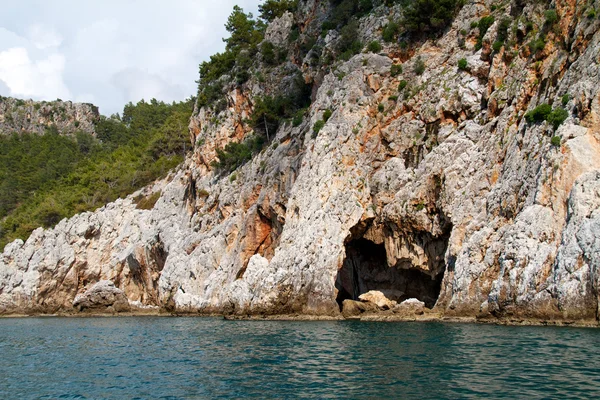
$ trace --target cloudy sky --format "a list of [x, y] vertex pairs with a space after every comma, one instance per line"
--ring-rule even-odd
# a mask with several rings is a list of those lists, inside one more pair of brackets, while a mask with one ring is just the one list
[[195, 94], [199, 63], [215, 53], [224, 49], [225, 23], [235, 3], [255, 15], [259, 0], [21, 0], [4, 2], [0, 16], [0, 95], [41, 100], [60, 99], [94, 103], [99, 106], [102, 114], [108, 115], [120, 111], [127, 102], [155, 98], [166, 101], [181, 100]]

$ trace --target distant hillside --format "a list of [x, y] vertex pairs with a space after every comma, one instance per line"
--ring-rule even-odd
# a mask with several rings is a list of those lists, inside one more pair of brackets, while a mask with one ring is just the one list
[[[75, 104], [68, 102], [38, 103], [12, 99], [2, 99], [2, 108], [12, 110], [8, 115], [33, 115], [32, 121], [42, 114], [55, 116], [56, 125], [30, 124], [31, 131], [15, 130], [0, 136], [0, 249], [8, 242], [17, 238], [26, 239], [33, 230], [39, 226], [52, 227], [62, 219], [84, 211], [93, 210], [126, 195], [155, 180], [164, 176], [173, 168], [183, 161], [186, 150], [190, 150], [188, 124], [193, 107], [193, 100], [178, 103], [168, 104], [154, 100], [126, 105], [121, 117], [109, 118], [97, 114], [97, 107], [86, 104]], [[12, 126], [20, 126], [15, 117]]]
[[63, 135], [74, 135], [77, 131], [95, 135], [95, 124], [99, 121], [100, 115], [97, 107], [92, 104], [58, 100], [49, 102], [43, 101], [24, 100], [0, 96], [0, 136], [17, 132], [26, 132], [42, 134], [48, 129], [55, 129]]

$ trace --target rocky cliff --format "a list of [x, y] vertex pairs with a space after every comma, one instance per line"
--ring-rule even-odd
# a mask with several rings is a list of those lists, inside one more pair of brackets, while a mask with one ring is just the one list
[[[254, 74], [243, 85], [225, 79], [226, 104], [222, 107], [198, 107], [189, 125], [196, 152], [167, 178], [128, 198], [60, 222], [54, 229], [39, 229], [24, 243], [18, 240], [7, 246], [0, 260], [0, 310], [5, 313], [71, 311], [74, 298], [99, 281], [110, 280], [133, 301], [177, 312], [252, 314], [294, 313], [337, 316], [342, 302], [376, 289], [397, 302], [415, 297], [441, 316], [597, 322], [600, 297], [600, 70], [600, 24], [589, 1], [557, 0], [549, 4], [516, 0], [499, 5], [492, 1], [467, 1], [448, 28], [437, 36], [380, 43], [381, 47], [327, 64], [313, 61], [333, 53], [341, 38], [335, 29], [320, 35], [321, 26], [332, 7], [328, 1], [300, 0], [296, 14], [285, 14], [271, 23], [264, 37], [277, 47], [315, 37], [309, 52], [291, 51], [283, 65]], [[301, 121], [282, 123], [263, 150], [230, 174], [214, 167], [218, 149], [253, 135], [249, 123], [258, 96], [286, 93], [286, 78], [298, 73], [313, 86], [312, 104]], [[376, 8], [359, 19], [357, 35], [363, 43], [379, 40], [389, 21], [402, 15], [404, 6], [374, 3]], [[134, 199], [161, 192], [152, 210], [137, 210]]]
[[49, 128], [54, 127], [63, 134], [73, 134], [78, 131], [85, 132], [93, 135], [95, 132], [94, 125], [99, 119], [99, 109], [91, 104], [58, 100], [49, 102], [38, 102], [30, 100], [23, 100], [5, 97], [0, 97], [0, 134], [27, 132], [42, 134]]

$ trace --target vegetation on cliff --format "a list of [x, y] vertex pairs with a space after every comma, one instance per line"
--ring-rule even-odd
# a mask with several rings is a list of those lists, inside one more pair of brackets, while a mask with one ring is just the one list
[[123, 197], [157, 179], [182, 162], [189, 146], [188, 122], [193, 106], [193, 99], [183, 102], [168, 104], [154, 100], [125, 105], [122, 116], [102, 117], [96, 125], [97, 138], [79, 131], [74, 137], [61, 136], [55, 128], [49, 128], [44, 135], [25, 133], [0, 136], [0, 247], [17, 238], [26, 239], [33, 230], [40, 226], [51, 227], [62, 219], [80, 212], [92, 210], [118, 198]]

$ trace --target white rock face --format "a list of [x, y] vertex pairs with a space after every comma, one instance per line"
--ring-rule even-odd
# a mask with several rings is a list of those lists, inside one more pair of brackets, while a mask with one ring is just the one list
[[265, 35], [265, 39], [271, 43], [276, 46], [287, 46], [288, 42], [288, 38], [294, 21], [293, 18], [293, 14], [289, 12], [285, 12], [281, 17], [277, 18], [270, 23], [266, 30]]
[[[255, 78], [228, 93], [229, 108], [216, 116], [207, 109], [198, 110], [189, 124], [196, 151], [174, 174], [143, 192], [163, 191], [153, 210], [137, 210], [131, 197], [61, 222], [55, 229], [37, 230], [25, 243], [17, 241], [7, 246], [0, 260], [0, 312], [50, 312], [70, 308], [75, 296], [90, 284], [108, 278], [132, 300], [178, 312], [339, 314], [340, 306], [371, 290], [397, 294], [424, 304], [435, 303], [434, 311], [442, 315], [577, 320], [596, 320], [599, 302], [600, 230], [600, 72], [596, 61], [600, 56], [600, 34], [577, 27], [590, 23], [585, 18], [572, 22], [568, 9], [560, 9], [563, 33], [577, 50], [567, 56], [550, 46], [539, 64], [526, 54], [506, 54], [473, 50], [476, 37], [467, 37], [463, 48], [456, 46], [465, 23], [488, 13], [491, 2], [466, 5], [443, 38], [428, 41], [412, 54], [393, 55], [358, 54], [323, 77], [304, 65], [306, 77], [316, 74], [320, 85], [309, 112], [299, 126], [282, 125], [272, 144], [233, 174], [221, 177], [210, 167], [216, 149], [251, 134], [242, 122], [252, 111], [252, 98], [266, 90]], [[543, 102], [559, 106], [567, 93], [569, 117], [556, 131], [548, 123], [528, 124], [523, 115]], [[355, 293], [343, 293], [336, 281], [350, 251], [364, 267], [348, 271], [375, 271], [368, 277], [356, 276]], [[372, 17], [360, 28], [361, 35], [377, 35], [378, 18]], [[315, 136], [312, 128], [329, 108], [333, 115]], [[419, 56], [427, 66], [422, 76], [414, 73], [412, 65]], [[466, 58], [471, 70], [461, 71], [455, 65], [460, 58]], [[399, 76], [390, 75], [391, 64], [405, 65]], [[323, 39], [324, 47], [336, 44], [332, 34]], [[401, 79], [409, 82], [402, 91], [397, 90]]]
[[48, 102], [44, 101], [22, 100], [6, 97], [0, 97], [0, 135], [8, 135], [17, 132], [26, 132], [42, 134], [52, 125], [63, 135], [73, 135], [77, 132], [85, 132], [91, 135], [95, 135], [95, 124], [100, 118], [98, 108], [89, 103], [75, 103], [59, 100]]
[[103, 280], [95, 284], [83, 293], [76, 296], [73, 302], [73, 307], [81, 311], [88, 310], [103, 310], [108, 309], [116, 312], [129, 311], [130, 307], [127, 297], [123, 291], [115, 287], [112, 281]]
[[380, 309], [385, 310], [394, 308], [396, 302], [389, 299], [380, 291], [372, 290], [359, 296], [359, 300], [365, 302], [369, 302], [377, 305]]
[[395, 306], [393, 310], [395, 313], [403, 315], [420, 315], [424, 314], [425, 308], [425, 303], [415, 298], [410, 298]]

